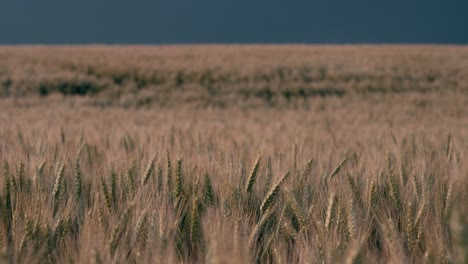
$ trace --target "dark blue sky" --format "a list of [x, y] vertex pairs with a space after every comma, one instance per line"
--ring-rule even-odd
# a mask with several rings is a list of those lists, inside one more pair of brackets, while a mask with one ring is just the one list
[[397, 0], [323, 0], [319, 1], [309, 0], [268, 0], [183, 0], [4, 0], [0, 0], [0, 44], [22, 44], [26, 43], [47, 44], [103, 43], [120, 44], [216, 43], [458, 43], [468, 44], [468, 0], [427, 1]]

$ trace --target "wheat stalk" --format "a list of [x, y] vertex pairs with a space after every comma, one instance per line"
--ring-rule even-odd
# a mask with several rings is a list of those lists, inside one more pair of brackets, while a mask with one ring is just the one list
[[271, 189], [267, 194], [264, 199], [261, 205], [261, 211], [263, 215], [269, 207], [274, 203], [278, 195], [280, 188], [281, 185], [289, 175], [290, 173], [289, 171], [285, 173], [283, 177], [282, 177], [275, 183]]
[[46, 161], [44, 160], [37, 166], [35, 175], [34, 180], [35, 188], [37, 188], [39, 187], [39, 183], [42, 179], [43, 172], [45, 167]]
[[178, 159], [177, 161], [176, 180], [176, 184], [175, 197], [177, 201], [179, 201], [183, 193], [183, 180], [182, 163], [182, 159]]
[[146, 167], [142, 181], [141, 185], [145, 185], [153, 173], [155, 164], [156, 157], [156, 153], [154, 153], [147, 166]]
[[250, 193], [253, 191], [253, 187], [256, 180], [260, 162], [261, 158], [262, 157], [258, 156], [251, 171], [250, 175], [247, 181], [247, 183], [245, 187], [245, 191], [246, 193]]
[[169, 151], [167, 151], [167, 170], [166, 168], [167, 176], [167, 184], [166, 182], [167, 193], [172, 193], [172, 170], [171, 161], [169, 153]]
[[356, 201], [360, 206], [362, 203], [362, 197], [361, 192], [359, 187], [355, 182], [354, 180], [348, 172], [346, 173], [347, 179], [354, 197], [355, 198], [352, 200]]
[[350, 236], [352, 239], [356, 239], [357, 233], [356, 229], [357, 229], [356, 217], [354, 205], [354, 200], [350, 198], [347, 213], [348, 233], [349, 231]]
[[212, 184], [210, 177], [206, 171], [204, 174], [204, 181], [205, 185], [204, 198], [205, 201], [208, 206], [213, 206], [214, 204], [214, 192]]
[[400, 192], [400, 185], [394, 171], [392, 164], [391, 157], [392, 157], [390, 152], [387, 152], [386, 163], [386, 170], [387, 174], [388, 184], [390, 191], [390, 196], [394, 206], [398, 212], [402, 210], [402, 204]]
[[74, 175], [74, 183], [75, 187], [74, 192], [76, 200], [78, 201], [81, 199], [82, 189], [82, 172], [80, 166], [80, 160], [78, 155], [75, 160], [74, 172], [73, 177]]
[[55, 182], [53, 188], [52, 194], [54, 207], [53, 213], [54, 217], [58, 209], [60, 201], [60, 197], [63, 179], [64, 173], [64, 165], [62, 164], [59, 168], [59, 169], [56, 176]]
[[112, 201], [111, 194], [109, 193], [107, 185], [105, 180], [104, 177], [102, 177], [100, 178], [101, 184], [101, 186], [105, 203], [109, 210], [113, 209], [112, 208]]
[[145, 247], [146, 237], [146, 233], [145, 228], [147, 220], [147, 215], [146, 211], [143, 211], [140, 216], [135, 227], [133, 234], [133, 239], [131, 244], [132, 249], [134, 247], [136, 243], [139, 243], [143, 248]]
[[450, 182], [448, 186], [445, 198], [444, 214], [444, 218], [447, 219], [449, 216], [451, 210], [452, 202], [453, 183], [454, 182]]
[[162, 167], [159, 165], [158, 165], [156, 170], [157, 172], [157, 187], [158, 193], [161, 193], [163, 186], [163, 174]]
[[414, 250], [416, 245], [416, 235], [415, 226], [413, 222], [413, 216], [412, 203], [410, 202], [409, 201], [406, 210], [406, 217], [405, 222], [406, 220], [406, 227], [405, 225], [406, 231], [406, 236], [410, 246], [411, 250]]
[[337, 166], [329, 175], [328, 178], [328, 180], [332, 179], [333, 177], [337, 175], [348, 159], [348, 157], [345, 157]]
[[306, 221], [303, 213], [302, 210], [296, 200], [290, 192], [285, 188], [283, 188], [283, 193], [285, 196], [287, 203], [288, 206], [290, 207], [293, 214], [293, 218], [292, 219], [293, 223], [296, 227], [296, 231], [301, 231], [301, 230], [304, 226]]
[[336, 204], [335, 199], [336, 201], [336, 196], [334, 192], [331, 192], [328, 200], [328, 204], [326, 214], [325, 223], [325, 227], [328, 231], [329, 230], [330, 226], [334, 219], [336, 214]]
[[116, 172], [112, 169], [111, 173], [110, 182], [110, 199], [111, 203], [115, 208], [117, 205], [117, 188], [118, 190], [117, 183], [117, 176]]
[[124, 179], [126, 190], [127, 190], [129, 195], [132, 196], [135, 194], [135, 189], [134, 180], [132, 175], [133, 175], [131, 171], [126, 171], [124, 175]]
[[262, 216], [252, 232], [249, 237], [248, 243], [248, 247], [249, 249], [253, 249], [260, 237], [262, 237], [265, 227], [270, 221], [273, 216], [275, 211], [273, 206], [273, 208], [270, 208], [263, 213]]
[[199, 223], [198, 204], [198, 198], [194, 197], [190, 210], [190, 240], [193, 246], [198, 242], [199, 227]]
[[272, 168], [271, 159], [272, 158], [268, 157], [266, 163], [267, 170], [266, 175], [266, 179], [265, 188], [267, 191], [270, 187], [273, 176], [273, 172]]

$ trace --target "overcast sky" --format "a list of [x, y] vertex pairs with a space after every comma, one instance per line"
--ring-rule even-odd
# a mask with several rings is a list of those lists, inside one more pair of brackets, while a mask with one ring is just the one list
[[73, 44], [90, 43], [135, 44], [206, 43], [445, 43], [468, 44], [468, 0], [425, 1], [399, 0], [288, 0], [162, 0], [0, 0], [0, 44], [21, 44], [25, 43], [46, 44]]

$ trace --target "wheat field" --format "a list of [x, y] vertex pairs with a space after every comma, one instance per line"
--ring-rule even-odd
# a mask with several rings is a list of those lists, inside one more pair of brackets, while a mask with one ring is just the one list
[[466, 263], [468, 259], [468, 68], [468, 48], [461, 46], [226, 46], [130, 47], [0, 47], [0, 246], [2, 263]]

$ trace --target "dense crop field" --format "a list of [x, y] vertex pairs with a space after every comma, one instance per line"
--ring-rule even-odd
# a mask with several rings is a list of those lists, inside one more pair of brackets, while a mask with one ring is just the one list
[[18, 263], [311, 263], [466, 263], [468, 256], [468, 71], [468, 49], [464, 47], [382, 46], [342, 47], [274, 46], [95, 47], [0, 47], [0, 247], [3, 261]]
[[155, 105], [169, 108], [175, 103], [192, 104], [203, 107], [209, 106], [224, 107], [241, 104], [249, 106], [263, 104], [275, 107], [297, 100], [320, 96], [344, 96], [350, 94], [370, 94], [424, 92], [468, 91], [468, 48], [464, 46], [260, 46], [215, 46], [208, 46], [108, 47], [104, 46], [40, 47], [0, 47], [0, 97], [11, 96], [46, 95], [56, 92], [66, 95], [89, 95], [94, 97], [94, 104], [103, 105], [136, 106]]

